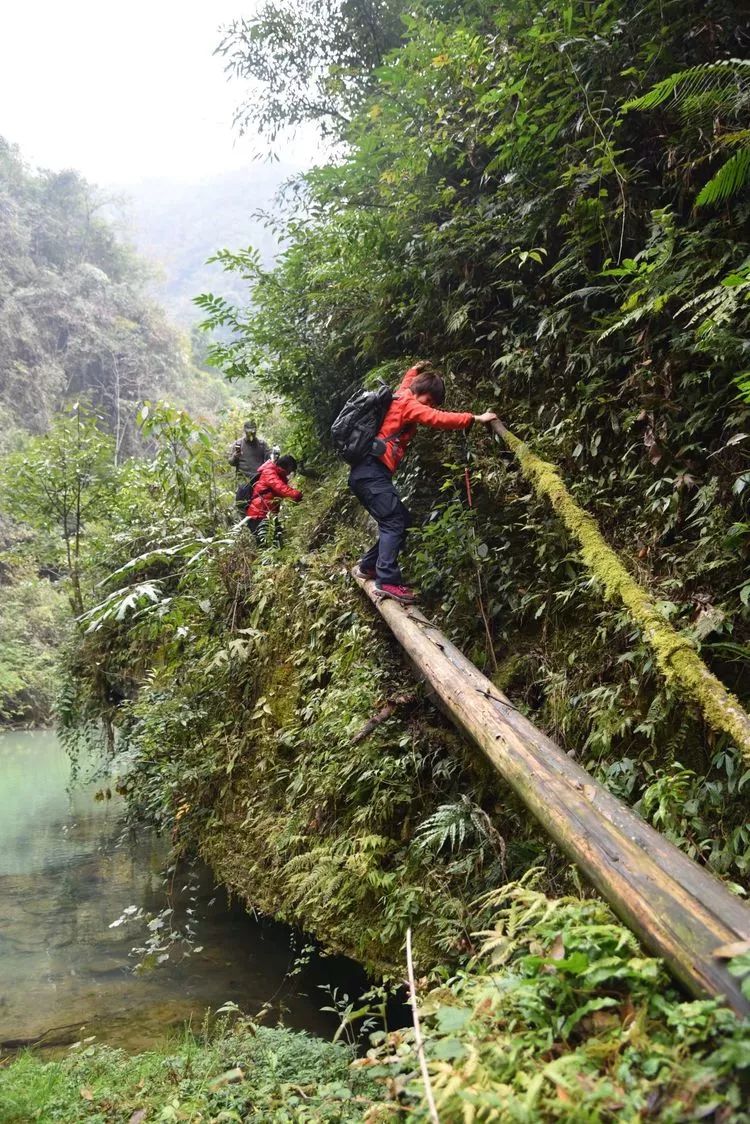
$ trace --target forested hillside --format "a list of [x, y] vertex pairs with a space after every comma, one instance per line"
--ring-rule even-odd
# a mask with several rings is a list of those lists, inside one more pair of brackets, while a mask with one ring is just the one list
[[64, 633], [67, 601], [60, 580], [65, 574], [77, 581], [78, 567], [67, 548], [76, 547], [83, 527], [106, 517], [115, 480], [106, 481], [106, 472], [144, 448], [135, 417], [144, 400], [166, 397], [206, 417], [216, 417], [235, 398], [224, 382], [194, 365], [190, 344], [168, 321], [162, 309], [145, 294], [150, 275], [144, 262], [117, 239], [113, 226], [104, 219], [101, 195], [75, 171], [41, 172], [26, 167], [21, 153], [0, 138], [0, 453], [11, 454], [0, 470], [0, 634], [0, 722], [48, 721], [56, 688], [56, 649]]
[[0, 139], [0, 408], [4, 415], [4, 447], [13, 430], [43, 433], [64, 403], [84, 397], [99, 411], [114, 434], [118, 457], [134, 451], [135, 409], [143, 399], [169, 395], [197, 410], [215, 411], [228, 397], [218, 382], [193, 370], [188, 344], [172, 329], [160, 308], [144, 295], [148, 274], [132, 251], [118, 242], [112, 228], [102, 217], [103, 200], [76, 172], [34, 172], [24, 165], [21, 153]]
[[[406, 931], [413, 931], [424, 1052], [414, 1030], [381, 1031], [357, 1065], [379, 1084], [366, 1100], [278, 1109], [280, 1120], [585, 1121], [747, 1121], [750, 1027], [714, 998], [690, 998], [588, 885], [514, 794], [434, 705], [349, 573], [373, 531], [330, 452], [329, 424], [354, 387], [396, 380], [411, 362], [426, 358], [446, 373], [449, 409], [496, 409], [512, 430], [554, 466], [686, 646], [750, 707], [750, 379], [747, 358], [750, 282], [750, 50], [744, 7], [726, 0], [556, 1], [449, 0], [416, 7], [397, 0], [270, 1], [230, 31], [222, 47], [238, 79], [251, 82], [244, 112], [274, 146], [286, 127], [314, 123], [333, 155], [304, 177], [273, 268], [245, 249], [220, 255], [232, 281], [248, 283], [243, 303], [205, 294], [199, 301], [209, 326], [232, 332], [213, 357], [231, 380], [251, 374], [283, 402], [285, 448], [316, 459], [320, 478], [302, 482], [303, 504], [283, 517], [284, 543], [227, 524], [228, 479], [217, 475], [216, 432], [164, 411], [141, 416], [159, 452], [123, 477], [112, 521], [83, 560], [86, 593], [60, 716], [72, 749], [103, 723], [114, 781], [127, 793], [133, 819], [157, 824], [181, 857], [198, 851], [241, 899], [356, 957], [377, 977], [369, 1008], [381, 1011], [381, 981], [402, 982]], [[397, 485], [415, 517], [404, 565], [426, 612], [510, 700], [610, 791], [742, 899], [750, 891], [749, 761], [739, 745], [706, 721], [698, 691], [676, 687], [658, 663], [649, 636], [624, 605], [607, 599], [609, 574], [587, 567], [577, 544], [510, 454], [476, 424], [468, 435], [427, 432], [414, 443]], [[715, 952], [750, 997], [750, 955], [746, 941]], [[255, 1120], [254, 1109], [224, 1090], [212, 1108]], [[157, 934], [152, 948], [162, 955], [171, 938]]]

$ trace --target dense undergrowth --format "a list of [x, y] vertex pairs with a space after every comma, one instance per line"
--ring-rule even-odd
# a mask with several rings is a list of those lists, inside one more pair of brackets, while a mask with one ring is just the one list
[[[287, 443], [315, 456], [348, 387], [379, 375], [394, 380], [409, 358], [428, 355], [446, 368], [453, 406], [495, 404], [531, 447], [553, 463], [667, 618], [684, 631], [719, 677], [747, 704], [750, 631], [747, 351], [750, 234], [744, 164], [747, 81], [746, 34], [734, 3], [646, 0], [632, 12], [619, 3], [446, 3], [403, 10], [394, 2], [375, 6], [383, 35], [374, 52], [355, 36], [341, 59], [316, 6], [297, 6], [283, 45], [262, 9], [252, 39], [236, 34], [235, 69], [264, 81], [282, 72], [299, 119], [322, 119], [338, 147], [334, 161], [310, 173], [292, 194], [283, 255], [270, 273], [249, 253], [220, 255], [250, 282], [248, 310], [203, 297], [210, 322], [235, 329], [235, 341], [215, 353], [231, 375], [255, 374], [296, 422]], [[130, 468], [95, 550], [80, 637], [71, 651], [61, 713], [73, 749], [77, 730], [103, 722], [132, 811], [170, 833], [178, 851], [198, 850], [248, 903], [302, 926], [385, 975], [400, 977], [405, 929], [414, 930], [432, 1076], [446, 1120], [745, 1120], [747, 1031], [711, 1003], [686, 1003], [532, 824], [517, 801], [435, 711], [347, 574], [368, 534], [340, 473], [320, 461], [326, 477], [288, 519], [285, 546], [258, 548], [246, 533], [226, 529], [227, 488], [211, 455], [217, 440], [175, 415], [160, 414], [151, 432], [161, 449], [153, 465]], [[441, 627], [526, 712], [607, 786], [689, 854], [743, 893], [749, 886], [748, 770], [736, 746], [707, 728], [694, 701], [665, 684], [652, 652], [626, 610], [604, 600], [605, 575], [591, 575], [548, 503], [533, 492], [514, 459], [481, 434], [416, 441], [400, 486], [417, 517], [406, 568]], [[420, 1120], [426, 1115], [410, 1034], [399, 1032], [379, 1045], [373, 1070]], [[703, 69], [671, 80], [672, 100], [628, 109], [625, 103], [689, 66]], [[389, 697], [414, 695], [361, 742], [356, 733]], [[338, 15], [356, 22], [365, 0], [350, 0]], [[268, 113], [282, 112], [285, 90], [277, 88]], [[299, 100], [305, 81], [321, 96]], [[304, 21], [322, 24], [305, 40]]]
[[[393, 380], [410, 356], [428, 356], [448, 371], [452, 406], [495, 406], [532, 449], [559, 467], [577, 502], [590, 512], [664, 615], [694, 642], [713, 671], [745, 702], [750, 695], [750, 630], [747, 345], [748, 184], [745, 178], [748, 32], [735, 5], [726, 2], [557, 4], [471, 2], [403, 8], [388, 2], [364, 19], [365, 4], [351, 0], [339, 17], [371, 28], [373, 38], [344, 54], [320, 32], [326, 17], [289, 4], [286, 43], [274, 39], [272, 9], [262, 9], [250, 39], [235, 28], [231, 68], [271, 89], [264, 120], [269, 134], [305, 113], [339, 143], [335, 159], [308, 174], [288, 202], [287, 247], [272, 272], [259, 267], [251, 252], [220, 254], [227, 268], [248, 278], [252, 305], [236, 310], [216, 296], [202, 298], [210, 323], [233, 326], [236, 341], [217, 349], [215, 358], [232, 376], [253, 370], [269, 389], [284, 395], [302, 443], [318, 441], [351, 386], [379, 375]], [[513, 459], [473, 436], [470, 445], [425, 442], [401, 482], [423, 528], [412, 538], [410, 574], [461, 648], [505, 683], [562, 745], [690, 853], [736, 883], [747, 886], [750, 846], [744, 789], [750, 774], [732, 741], [707, 729], [691, 699], [665, 687], [652, 653], [628, 613], [603, 601], [606, 575], [591, 576], [546, 501], [536, 496]], [[468, 512], [462, 478], [465, 462], [470, 468], [476, 506]], [[293, 93], [272, 76], [295, 74]]]
[[[414, 932], [432, 1079], [445, 1120], [688, 1119], [698, 1111], [717, 1121], [743, 1119], [744, 1075], [750, 1062], [746, 1028], [714, 1003], [688, 1003], [604, 905], [588, 897], [575, 872], [529, 822], [514, 797], [440, 717], [406, 671], [401, 657], [347, 573], [364, 535], [361, 519], [338, 474], [307, 492], [305, 505], [287, 521], [285, 547], [257, 547], [245, 532], [192, 533], [185, 527], [157, 543], [142, 528], [137, 558], [123, 564], [124, 532], [106, 563], [121, 570], [108, 585], [120, 585], [87, 616], [88, 629], [71, 668], [80, 690], [68, 699], [70, 723], [104, 716], [118, 725], [117, 751], [112, 765], [136, 815], [159, 824], [180, 851], [201, 850], [220, 878], [252, 906], [298, 924], [397, 982], [403, 975], [402, 941], [408, 925]], [[389, 1100], [409, 1105], [416, 1119], [427, 1119], [411, 1031], [383, 1035], [362, 1063], [382, 1085], [378, 1112], [390, 1119]], [[366, 720], [394, 695], [415, 696], [361, 742], [352, 742]], [[518, 672], [510, 659], [498, 667], [497, 679], [512, 684]]]
[[[523, 824], [520, 810], [415, 687], [393, 645], [382, 632], [347, 572], [357, 535], [354, 506], [336, 478], [309, 497], [285, 548], [258, 551], [248, 532], [218, 536], [202, 546], [182, 531], [174, 543], [143, 555], [120, 579], [128, 583], [89, 615], [89, 627], [72, 670], [79, 691], [66, 718], [74, 738], [87, 714], [116, 722], [120, 765], [133, 812], [170, 832], [177, 847], [201, 850], [221, 878], [257, 907], [307, 928], [374, 968], [394, 970], [406, 926], [421, 918], [423, 948], [450, 957], [471, 947], [472, 902], [478, 895], [541, 860], [546, 846]], [[353, 748], [355, 734], [389, 697], [413, 696], [396, 715]]]
[[[576, 898], [553, 900], [535, 889], [529, 884], [508, 887], [489, 896], [494, 918], [484, 934], [480, 956], [445, 985], [432, 988], [421, 995], [420, 1007], [435, 1101], [443, 1121], [639, 1121], [748, 1121], [747, 1081], [750, 1052], [748, 1030], [714, 1002], [685, 1002], [671, 988], [658, 961], [645, 957], [636, 940], [616, 922], [606, 905]], [[422, 1083], [417, 1076], [413, 1032], [375, 1035], [376, 1045], [362, 1064], [411, 1110], [416, 1120], [429, 1120]]]

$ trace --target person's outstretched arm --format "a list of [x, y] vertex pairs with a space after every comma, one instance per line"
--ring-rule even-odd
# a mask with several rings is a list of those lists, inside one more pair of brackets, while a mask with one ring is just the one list
[[420, 402], [415, 398], [409, 398], [404, 402], [402, 417], [405, 425], [416, 423], [443, 430], [454, 430], [469, 429], [475, 421], [486, 424], [495, 419], [496, 415], [490, 411], [475, 415], [469, 412], [451, 412], [437, 409]]
[[274, 495], [284, 499], [289, 499], [295, 502], [300, 502], [303, 497], [301, 492], [290, 485], [286, 482], [278, 474], [274, 474], [264, 479], [264, 483]]

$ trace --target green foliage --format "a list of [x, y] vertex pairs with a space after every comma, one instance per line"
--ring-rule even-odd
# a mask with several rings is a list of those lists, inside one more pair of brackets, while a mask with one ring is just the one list
[[[275, 40], [267, 7], [255, 42], [234, 35], [235, 70], [262, 80], [273, 59], [307, 69], [291, 93], [299, 120], [317, 118], [306, 79], [341, 97], [335, 156], [305, 177], [283, 229], [285, 250], [272, 271], [250, 250], [216, 257], [249, 285], [246, 308], [209, 294], [200, 301], [210, 323], [233, 333], [213, 354], [234, 378], [252, 375], [304, 426], [304, 438], [322, 437], [349, 388], [427, 352], [446, 369], [451, 396], [467, 407], [498, 400], [513, 429], [563, 473], [576, 503], [594, 514], [606, 538], [653, 595], [660, 615], [685, 631], [740, 700], [748, 699], [750, 630], [747, 436], [750, 412], [736, 391], [747, 382], [749, 215], [741, 193], [729, 208], [692, 206], [718, 146], [690, 114], [666, 128], [661, 114], [620, 111], [656, 82], [727, 58], [742, 31], [735, 4], [716, 0], [708, 36], [704, 4], [691, 0], [669, 10], [650, 0], [625, 13], [622, 4], [478, 3], [409, 9], [396, 48], [373, 65], [360, 53], [350, 87], [335, 87], [343, 49], [305, 40], [293, 18]], [[413, 926], [421, 971], [476, 951], [474, 934], [503, 909], [491, 952], [444, 990], [428, 1020], [431, 1067], [447, 1119], [671, 1119], [743, 1111], [734, 1070], [746, 1064], [746, 1032], [713, 1004], [684, 1004], [599, 903], [553, 897], [576, 885], [576, 876], [424, 700], [351, 746], [363, 723], [403, 686], [403, 669], [346, 576], [366, 534], [335, 475], [290, 518], [283, 549], [212, 534], [194, 550], [205, 509], [158, 533], [141, 508], [118, 528], [103, 554], [118, 594], [77, 649], [78, 711], [117, 721], [131, 806], [171, 833], [177, 848], [199, 848], [221, 878], [259, 908], [302, 924], [370, 965], [400, 975], [403, 934]], [[448, 634], [590, 770], [702, 862], [734, 882], [747, 880], [747, 784], [737, 747], [715, 734], [666, 686], [628, 613], [606, 605], [557, 517], [489, 440], [475, 433], [468, 453], [455, 443], [420, 442], [402, 482], [417, 523], [411, 565]], [[377, 1061], [416, 1114], [424, 1114], [413, 1049], [402, 1034]], [[544, 891], [510, 893], [510, 905], [476, 899], [546, 862]], [[273, 74], [269, 106], [277, 124], [284, 104]], [[466, 510], [463, 459], [470, 467], [474, 507]]]
[[71, 587], [71, 602], [75, 613], [80, 614], [84, 608], [81, 587], [81, 541], [90, 522], [106, 514], [113, 483], [112, 463], [115, 442], [101, 431], [96, 420], [77, 403], [70, 414], [57, 416], [45, 436], [27, 438], [17, 453], [7, 455], [2, 465], [2, 502], [5, 510], [29, 526], [58, 532], [64, 544], [66, 565]]
[[[343, 546], [335, 536], [313, 553], [305, 552], [307, 537], [350, 517], [334, 480], [288, 517], [294, 524], [286, 547], [257, 548], [245, 533], [163, 539], [118, 567], [103, 586], [111, 590], [84, 618], [85, 632], [70, 669], [73, 680], [64, 719], [69, 728], [94, 715], [118, 724], [120, 755], [113, 761], [134, 813], [169, 831], [180, 849], [201, 849], [219, 876], [260, 909], [300, 922], [374, 966], [396, 961], [405, 927], [422, 903], [433, 902], [424, 939], [454, 954], [464, 937], [468, 902], [535, 850], [533, 838], [518, 826], [518, 813], [511, 801], [505, 816], [515, 824], [515, 848], [508, 848], [489, 818], [499, 799], [482, 772], [475, 777], [450, 731], [423, 705], [407, 721], [391, 720], [352, 751], [351, 738], [390, 692], [404, 691], [403, 674], [339, 565]], [[466, 821], [455, 829], [470, 847], [453, 854], [436, 845], [440, 805], [452, 803], [466, 809]], [[143, 534], [131, 520], [130, 533], [137, 543]]]
[[735, 197], [750, 180], [750, 130], [743, 128], [750, 102], [750, 60], [730, 59], [696, 66], [670, 76], [658, 83], [647, 93], [626, 103], [624, 109], [651, 110], [669, 101], [679, 110], [684, 121], [701, 127], [710, 126], [716, 138], [716, 149], [738, 148], [700, 190], [696, 200], [696, 206], [717, 205]]
[[[248, 306], [237, 310], [215, 298], [214, 312], [236, 330], [230, 358], [236, 375], [250, 368], [323, 438], [346, 392], [376, 369], [396, 374], [412, 356], [428, 354], [446, 368], [451, 398], [462, 406], [484, 407], [491, 400], [542, 457], [559, 466], [577, 504], [594, 515], [608, 541], [652, 595], [661, 615], [690, 636], [718, 677], [746, 704], [750, 692], [747, 507], [749, 410], [737, 391], [745, 387], [750, 319], [746, 197], [735, 195], [732, 210], [694, 208], [693, 201], [725, 144], [744, 146], [740, 116], [746, 103], [746, 61], [731, 61], [742, 27], [733, 4], [712, 6], [714, 37], [706, 37], [704, 4], [691, 0], [665, 15], [656, 0], [625, 14], [621, 5], [442, 4], [409, 13], [402, 42], [364, 81], [335, 157], [306, 176], [304, 195], [286, 223], [286, 248], [273, 272], [254, 265], [248, 253], [222, 258], [249, 282]], [[692, 770], [712, 812], [677, 832], [691, 850], [734, 878], [743, 877], [746, 797], [718, 762], [738, 759], [729, 739], [716, 738], [665, 686], [628, 616], [603, 606], [563, 528], [495, 449], [473, 435], [470, 462], [476, 508], [467, 513], [455, 447], [422, 442], [402, 485], [420, 529], [412, 533], [411, 571], [452, 638], [488, 671], [513, 659], [513, 697], [591, 768], [637, 803], [652, 783], [648, 769]], [[663, 102], [646, 113], [622, 112], [656, 87]]]
[[[527, 884], [507, 887], [487, 899], [493, 918], [477, 960], [447, 986], [434, 987], [421, 995], [420, 1006], [430, 1078], [441, 1119], [509, 1122], [522, 1120], [611, 1121], [726, 1119], [740, 1124], [749, 1120], [745, 1084], [750, 1066], [750, 1028], [712, 1001], [685, 1002], [669, 984], [658, 961], [646, 957], [605, 906], [572, 898], [551, 900]], [[414, 1120], [429, 1120], [412, 1031], [376, 1035], [377, 1044], [364, 1063], [370, 1073], [399, 1091]]]
[[280, 132], [314, 121], [325, 134], [336, 136], [367, 90], [373, 69], [381, 63], [386, 52], [400, 41], [402, 29], [399, 17], [405, 9], [402, 0], [267, 0], [251, 18], [236, 19], [227, 29], [217, 51], [227, 59], [226, 72], [250, 84], [251, 94], [236, 112], [235, 120], [243, 133], [248, 127], [274, 140]]
[[231, 1026], [225, 1017], [212, 1026], [205, 1025], [200, 1037], [189, 1035], [170, 1046], [132, 1057], [117, 1049], [82, 1044], [64, 1059], [45, 1062], [29, 1053], [0, 1069], [0, 1121], [4, 1124], [109, 1122], [119, 1124], [143, 1120], [180, 1121], [205, 1119], [270, 1124], [351, 1124], [363, 1120], [378, 1090], [367, 1074], [350, 1070], [351, 1054], [348, 1049], [313, 1038], [301, 1032], [265, 1028], [240, 1019]]
[[25, 565], [16, 565], [0, 586], [0, 634], [2, 641], [0, 648], [0, 724], [46, 725], [50, 723], [59, 679], [57, 650], [65, 633], [65, 603], [62, 590], [45, 578], [40, 578]]
[[154, 474], [168, 502], [185, 514], [203, 505], [209, 517], [215, 521], [218, 514], [217, 454], [218, 434], [214, 428], [196, 423], [187, 412], [176, 408], [165, 402], [154, 404], [147, 402], [140, 408], [138, 421], [144, 436], [156, 438], [158, 442], [158, 452], [152, 466]]

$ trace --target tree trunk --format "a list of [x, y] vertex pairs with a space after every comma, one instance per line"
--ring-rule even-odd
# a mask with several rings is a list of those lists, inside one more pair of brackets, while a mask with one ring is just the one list
[[750, 1015], [750, 1002], [743, 996], [738, 980], [730, 975], [719, 951], [724, 945], [750, 940], [750, 909], [718, 880], [655, 831], [574, 762], [558, 746], [516, 710], [507, 698], [436, 628], [418, 610], [378, 596], [374, 582], [356, 579], [380, 612], [421, 676], [429, 683], [449, 716], [470, 736], [556, 842], [650, 950], [663, 958], [672, 972], [695, 996], [723, 997], [736, 1014]]
[[658, 665], [667, 680], [675, 684], [688, 700], [702, 709], [705, 719], [715, 730], [726, 733], [750, 761], [750, 717], [738, 700], [710, 670], [701, 659], [691, 638], [671, 626], [661, 613], [655, 600], [630, 574], [617, 554], [605, 541], [594, 518], [576, 504], [554, 465], [540, 459], [498, 419], [491, 423], [492, 430], [514, 453], [524, 474], [531, 482], [536, 492], [548, 499], [568, 530], [579, 541], [583, 563], [603, 585], [607, 597], [620, 599], [642, 632], [645, 640], [655, 651]]

